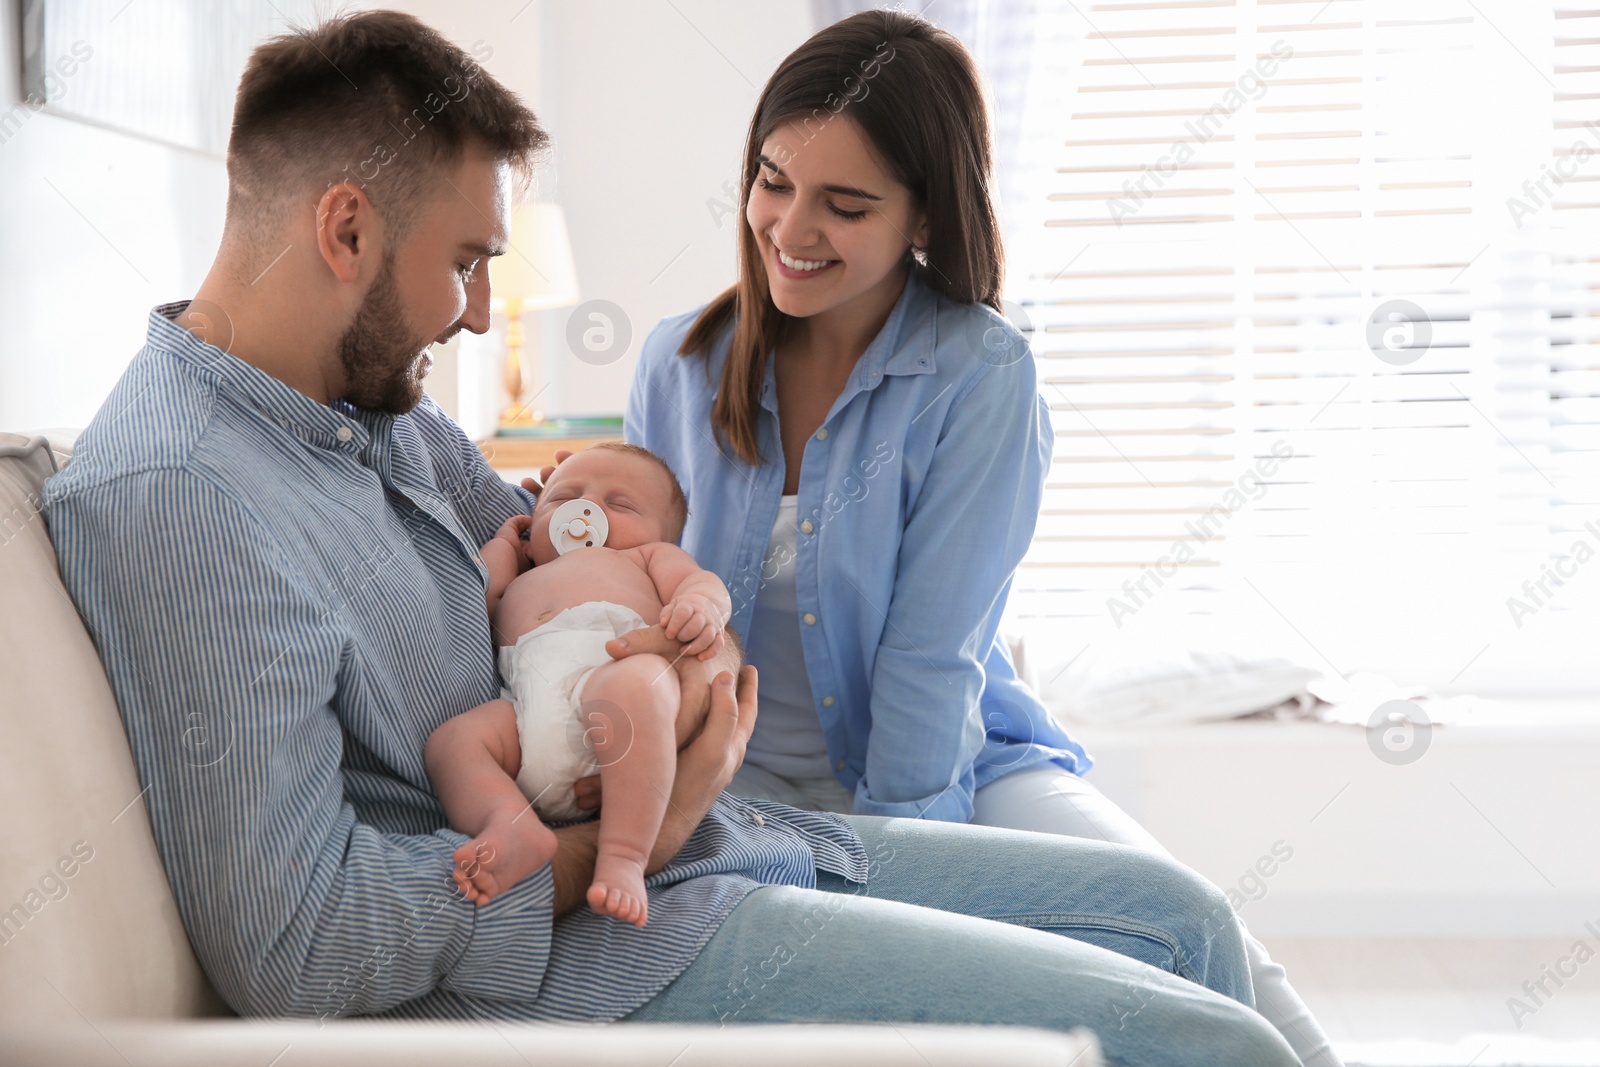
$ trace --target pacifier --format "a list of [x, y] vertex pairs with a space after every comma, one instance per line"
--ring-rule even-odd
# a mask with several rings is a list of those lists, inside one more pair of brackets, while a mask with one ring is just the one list
[[602, 508], [594, 502], [583, 498], [579, 498], [560, 504], [552, 515], [549, 526], [549, 537], [559, 556], [579, 548], [604, 546], [608, 533], [608, 521]]

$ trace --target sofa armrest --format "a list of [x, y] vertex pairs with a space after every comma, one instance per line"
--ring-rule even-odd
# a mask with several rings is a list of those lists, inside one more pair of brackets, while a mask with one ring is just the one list
[[741, 1026], [733, 1027], [637, 1025], [591, 1026], [347, 1020], [330, 1023], [287, 1021], [200, 1020], [192, 1021], [108, 1021], [47, 1026], [0, 1026], [0, 1058], [13, 1067], [272, 1067], [338, 1064], [342, 1067], [433, 1067], [446, 1063], [467, 1063], [475, 1067], [620, 1067], [647, 1064], [678, 1067], [743, 1067], [756, 1061], [767, 1067], [812, 1067], [819, 1063], [884, 1067], [936, 1067], [999, 1062], [1018, 1067], [1097, 1067], [1102, 1063], [1095, 1040], [1084, 1030], [1066, 1034], [1030, 1029], [994, 1027], [872, 1026]]

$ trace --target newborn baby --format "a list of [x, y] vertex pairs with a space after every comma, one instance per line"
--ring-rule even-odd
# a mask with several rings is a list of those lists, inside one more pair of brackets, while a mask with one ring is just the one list
[[[617, 636], [658, 622], [670, 638], [684, 642], [683, 654], [709, 659], [720, 647], [732, 604], [723, 583], [675, 545], [688, 515], [682, 490], [666, 463], [638, 446], [607, 442], [574, 455], [555, 469], [531, 516], [511, 519], [481, 552], [490, 574], [487, 602], [506, 688], [501, 697], [448, 720], [433, 733], [425, 748], [426, 765], [452, 827], [474, 837], [456, 851], [453, 876], [467, 897], [482, 905], [552, 859], [555, 834], [527, 809], [554, 821], [580, 818], [573, 794], [574, 781], [599, 771], [603, 800], [593, 882], [586, 897], [593, 910], [643, 927], [647, 917], [645, 866], [661, 825], [675, 770], [678, 745], [696, 726], [678, 723], [679, 683], [671, 662], [653, 653], [612, 660], [603, 646]], [[566, 553], [552, 539], [551, 520], [558, 508], [570, 503], [555, 534]], [[535, 565], [518, 575], [522, 554]]]

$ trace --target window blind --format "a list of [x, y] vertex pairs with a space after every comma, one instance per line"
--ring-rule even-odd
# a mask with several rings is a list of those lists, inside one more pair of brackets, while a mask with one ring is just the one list
[[[1526, 691], [1600, 683], [1589, 644], [1600, 572], [1571, 558], [1600, 502], [1600, 306], [1600, 10], [1451, 0], [1180, 0], [1043, 5], [1024, 124], [1029, 196], [1007, 211], [1012, 314], [1029, 329], [1058, 440], [1037, 536], [1014, 585], [1010, 612], [1043, 682], [1085, 650], [1155, 629], [1233, 633], [1340, 674], [1369, 669], [1443, 688]], [[1573, 573], [1520, 613], [1510, 604], [1552, 571]], [[1573, 142], [1591, 137], [1596, 161], [1579, 167]]]

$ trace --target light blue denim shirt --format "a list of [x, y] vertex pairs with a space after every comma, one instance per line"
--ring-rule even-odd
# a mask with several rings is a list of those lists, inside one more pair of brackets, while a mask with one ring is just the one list
[[[969, 821], [974, 790], [1007, 773], [1053, 761], [1069, 771], [1085, 772], [1092, 762], [1020, 680], [998, 631], [1012, 578], [1033, 537], [1054, 436], [1026, 341], [998, 313], [943, 298], [912, 277], [820, 427], [806, 445], [800, 475], [795, 569], [805, 666], [835, 774], [854, 793], [856, 813]], [[691, 512], [681, 545], [728, 584], [734, 603], [733, 625], [747, 644], [756, 593], [780, 562], [765, 558], [785, 479], [772, 359], [768, 359], [759, 430], [763, 464], [751, 467], [714, 439], [710, 413], [732, 330], [725, 331], [708, 360], [676, 354], [699, 310], [660, 322], [644, 343], [626, 414], [625, 438], [663, 456], [684, 484]]]
[[122, 715], [155, 838], [187, 935], [215, 988], [239, 1014], [335, 1017], [351, 1015], [609, 1021], [633, 1011], [682, 973], [744, 895], [763, 882], [814, 887], [818, 868], [863, 882], [868, 865], [858, 835], [840, 818], [722, 795], [673, 862], [650, 878], [650, 922], [642, 931], [584, 908], [556, 919], [551, 867], [545, 866], [482, 908], [465, 900], [451, 882], [452, 852], [468, 838], [450, 828], [423, 764], [423, 743], [442, 722], [500, 694], [479, 549], [510, 516], [529, 513], [532, 497], [496, 476], [475, 446], [430, 398], [402, 416], [319, 402], [174, 324], [178, 303], [151, 313], [148, 340], [79, 439], [72, 462], [45, 484], [43, 508], [66, 587], [92, 633]]

